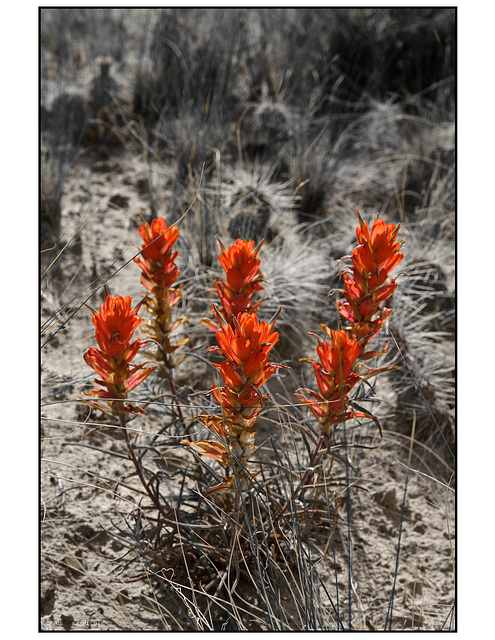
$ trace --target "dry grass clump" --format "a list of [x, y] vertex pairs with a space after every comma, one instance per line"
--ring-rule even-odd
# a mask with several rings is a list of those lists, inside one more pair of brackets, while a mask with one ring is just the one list
[[[416, 437], [442, 456], [452, 466], [455, 459], [455, 351], [454, 347], [455, 323], [455, 287], [453, 267], [453, 248], [447, 239], [425, 240], [423, 235], [414, 231], [408, 234], [414, 257], [405, 261], [400, 281], [403, 285], [394, 297], [394, 305], [398, 309], [391, 321], [390, 329], [394, 339], [393, 351], [397, 362], [402, 362], [402, 370], [392, 377], [397, 396], [397, 414], [408, 420], [413, 409], [417, 420]], [[425, 229], [423, 223], [418, 225], [417, 229]]]
[[300, 222], [316, 221], [323, 213], [325, 200], [335, 180], [337, 159], [333, 151], [330, 134], [325, 127], [312, 138], [308, 138], [303, 132], [295, 135], [293, 141], [286, 146], [283, 159], [287, 167], [287, 173], [293, 181], [299, 200], [298, 205]]
[[230, 125], [223, 122], [214, 114], [210, 115], [192, 109], [191, 111], [184, 110], [179, 119], [175, 120], [170, 128], [169, 134], [172, 145], [172, 156], [177, 163], [176, 176], [176, 181], [186, 187], [193, 178], [197, 182], [203, 175], [203, 182], [212, 179], [219, 162], [227, 147], [226, 140], [229, 134]]
[[181, 240], [184, 244], [183, 250], [192, 273], [203, 273], [215, 264], [218, 245], [215, 236], [219, 233], [224, 220], [222, 199], [218, 189], [209, 188], [201, 183], [199, 176], [191, 179], [188, 185], [182, 188], [181, 193], [177, 196], [178, 210], [182, 214], [187, 213], [184, 223], [184, 231], [181, 235]]
[[293, 190], [291, 181], [282, 182], [276, 182], [272, 179], [276, 167], [266, 167], [256, 163], [252, 166], [237, 165], [233, 168], [225, 167], [218, 172], [223, 181], [214, 187], [221, 195], [227, 226], [225, 230], [232, 239], [239, 237], [258, 242], [264, 238], [268, 241], [272, 241], [280, 233], [295, 222], [295, 211], [297, 207], [298, 199]]

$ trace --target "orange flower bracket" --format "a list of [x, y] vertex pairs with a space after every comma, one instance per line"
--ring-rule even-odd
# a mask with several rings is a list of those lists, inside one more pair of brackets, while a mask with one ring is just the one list
[[[255, 293], [263, 290], [262, 282], [263, 278], [260, 268], [261, 261], [258, 256], [264, 240], [256, 248], [254, 240], [248, 241], [238, 238], [235, 243], [226, 249], [217, 237], [222, 250], [218, 257], [220, 263], [225, 272], [225, 280], [215, 280], [215, 286], [221, 306], [221, 314], [226, 323], [232, 323], [234, 318], [241, 313], [257, 313], [262, 300], [252, 303], [252, 298]], [[208, 328], [216, 331], [220, 331], [220, 325], [210, 319], [202, 319], [202, 323]]]
[[229, 472], [229, 475], [222, 476], [223, 482], [209, 489], [205, 495], [236, 490], [236, 478], [230, 471], [235, 468], [242, 489], [246, 489], [253, 477], [250, 473], [246, 476], [246, 464], [255, 449], [255, 424], [266, 403], [268, 396], [261, 393], [260, 388], [273, 374], [279, 366], [268, 361], [269, 354], [278, 339], [278, 333], [272, 329], [279, 313], [268, 323], [264, 321], [260, 322], [255, 314], [244, 312], [233, 318], [232, 324], [228, 323], [217, 306], [213, 304], [212, 309], [218, 321], [219, 328], [216, 334], [218, 347], [213, 347], [209, 350], [220, 352], [226, 357], [220, 364], [213, 364], [220, 374], [224, 383], [224, 387], [211, 386], [211, 393], [222, 410], [222, 415], [201, 415], [197, 417], [216, 437], [215, 441], [203, 440], [192, 442], [183, 439], [182, 444], [189, 446], [196, 452], [209, 457], [221, 463]]
[[138, 228], [143, 241], [141, 254], [133, 260], [142, 270], [141, 281], [150, 294], [146, 298], [144, 304], [153, 319], [145, 321], [146, 333], [158, 344], [158, 353], [154, 358], [160, 362], [160, 371], [163, 376], [170, 378], [170, 371], [179, 363], [174, 357], [175, 351], [181, 346], [187, 343], [189, 338], [185, 337], [172, 345], [170, 336], [182, 323], [188, 321], [186, 317], [173, 320], [172, 309], [180, 300], [182, 293], [182, 287], [172, 288], [179, 276], [180, 272], [175, 262], [179, 252], [172, 248], [179, 237], [179, 228], [172, 225], [168, 226], [163, 217], [152, 219], [151, 225], [145, 222]]
[[402, 244], [396, 240], [401, 225], [387, 224], [380, 218], [375, 220], [370, 231], [368, 222], [364, 222], [357, 212], [360, 224], [356, 230], [356, 236], [359, 244], [353, 251], [351, 256], [352, 266], [343, 270], [344, 290], [340, 290], [346, 299], [337, 301], [338, 312], [351, 324], [346, 331], [357, 340], [361, 348], [360, 359], [365, 360], [387, 352], [388, 345], [381, 351], [365, 351], [368, 342], [377, 336], [392, 313], [391, 309], [381, 308], [380, 304], [391, 297], [397, 285], [395, 281], [389, 277], [390, 272], [401, 262], [404, 256], [399, 251]]
[[108, 296], [98, 312], [92, 310], [93, 316], [92, 320], [96, 330], [95, 334], [99, 349], [89, 348], [84, 357], [86, 362], [101, 378], [94, 381], [105, 388], [95, 388], [88, 395], [108, 400], [108, 405], [95, 402], [89, 403], [109, 413], [118, 414], [123, 412], [132, 413], [144, 413], [144, 410], [124, 402], [128, 393], [141, 383], [152, 371], [155, 367], [144, 368], [144, 365], [132, 365], [131, 362], [145, 343], [138, 338], [131, 344], [132, 336], [142, 320], [136, 315], [140, 305], [134, 310], [131, 305], [131, 297], [114, 297]]
[[[317, 335], [318, 343], [317, 352], [319, 360], [305, 360], [312, 362], [318, 388], [318, 392], [304, 388], [297, 390], [296, 395], [300, 401], [310, 409], [316, 419], [321, 425], [323, 434], [329, 437], [333, 426], [353, 417], [371, 417], [363, 412], [358, 412], [348, 408], [348, 396], [350, 392], [362, 377], [356, 373], [352, 371], [360, 352], [360, 347], [356, 339], [351, 337], [343, 330], [332, 330], [321, 324], [322, 329], [326, 332], [330, 340], [323, 342]], [[309, 394], [309, 398], [301, 392]]]

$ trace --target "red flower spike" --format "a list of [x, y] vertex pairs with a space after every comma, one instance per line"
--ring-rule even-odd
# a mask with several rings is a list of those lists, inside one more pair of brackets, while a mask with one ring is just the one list
[[230, 325], [224, 325], [221, 330], [217, 332], [217, 341], [220, 348], [232, 366], [243, 373], [248, 382], [256, 381], [261, 378], [268, 379], [265, 374], [269, 372], [270, 367], [267, 368], [268, 355], [278, 339], [278, 332], [272, 332], [272, 327], [263, 320], [260, 324], [255, 314], [242, 313], [235, 321], [234, 328]]
[[187, 336], [175, 344], [171, 344], [170, 335], [186, 318], [180, 318], [174, 321], [172, 315], [172, 307], [178, 303], [182, 294], [182, 285], [175, 289], [171, 288], [177, 280], [180, 273], [175, 263], [178, 253], [172, 249], [179, 236], [179, 226], [167, 225], [163, 217], [152, 219], [151, 225], [147, 223], [142, 224], [139, 229], [143, 242], [140, 255], [133, 260], [142, 270], [141, 281], [153, 297], [147, 296], [145, 300], [145, 305], [153, 319], [145, 322], [146, 332], [159, 346], [159, 350], [153, 357], [160, 362], [160, 374], [170, 378], [170, 372], [177, 364], [173, 352], [188, 341]]
[[130, 365], [131, 362], [144, 344], [139, 338], [131, 344], [131, 340], [135, 330], [142, 320], [136, 316], [136, 310], [131, 307], [131, 297], [114, 297], [108, 296], [98, 312], [93, 312], [93, 323], [96, 329], [95, 336], [100, 349], [89, 348], [84, 357], [87, 364], [94, 369], [101, 378], [94, 381], [102, 385], [107, 389], [96, 388], [87, 394], [109, 400], [111, 412], [125, 411], [133, 413], [142, 411], [128, 403], [120, 402], [127, 397], [127, 393], [140, 384], [151, 372], [154, 368], [143, 368], [143, 365]]
[[108, 295], [104, 303], [99, 309], [98, 313], [93, 312], [93, 323], [96, 329], [96, 338], [101, 351], [104, 353], [114, 357], [122, 353], [124, 349], [128, 347], [133, 334], [135, 330], [141, 321], [135, 314], [131, 307], [131, 297], [124, 298], [120, 297], [113, 298]]
[[[278, 332], [272, 331], [278, 312], [269, 323], [259, 322], [256, 315], [260, 302], [251, 302], [255, 292], [263, 290], [259, 259], [258, 254], [263, 242], [255, 248], [255, 242], [239, 239], [226, 249], [218, 239], [222, 251], [217, 257], [225, 272], [225, 280], [214, 281], [221, 306], [211, 305], [216, 320], [202, 319], [203, 325], [216, 332], [218, 346], [209, 348], [208, 352], [221, 353], [226, 359], [220, 364], [213, 364], [222, 377], [224, 387], [211, 387], [212, 395], [221, 408], [222, 416], [197, 416], [200, 421], [217, 435], [239, 463], [235, 462], [242, 487], [247, 487], [244, 465], [255, 449], [255, 423], [268, 398], [258, 390], [273, 374], [279, 366], [268, 362], [269, 353], [278, 339]], [[224, 478], [225, 482], [209, 490], [207, 494], [234, 490], [236, 486], [231, 478]], [[200, 447], [205, 455], [212, 456], [202, 442]], [[183, 442], [191, 446], [195, 443]], [[232, 461], [224, 467], [232, 466]]]
[[143, 271], [141, 279], [144, 286], [151, 291], [156, 287], [168, 289], [175, 283], [180, 273], [174, 262], [179, 252], [171, 250], [179, 236], [179, 229], [172, 225], [168, 227], [163, 217], [152, 219], [151, 227], [148, 222], [138, 228], [143, 241], [141, 255], [133, 259]]
[[359, 246], [354, 249], [351, 256], [352, 268], [344, 273], [344, 288], [343, 293], [346, 301], [338, 301], [338, 310], [343, 317], [350, 322], [349, 335], [358, 338], [361, 349], [360, 359], [366, 359], [374, 356], [376, 352], [365, 352], [366, 344], [379, 333], [386, 320], [390, 315], [390, 310], [380, 308], [380, 304], [391, 297], [396, 287], [395, 281], [389, 277], [390, 272], [403, 260], [403, 254], [399, 253], [401, 243], [397, 241], [397, 235], [401, 225], [387, 224], [381, 219], [375, 220], [370, 231], [368, 223], [363, 221], [358, 212], [359, 225], [356, 229], [356, 236]]
[[254, 240], [248, 241], [239, 238], [233, 245], [226, 249], [221, 244], [222, 252], [218, 256], [219, 261], [223, 268], [226, 274], [227, 284], [233, 290], [240, 291], [244, 287], [252, 287], [257, 290], [262, 290], [263, 288], [259, 282], [261, 275], [259, 268], [262, 261], [257, 257], [263, 243], [263, 241], [256, 249]]
[[[257, 313], [261, 301], [255, 303], [251, 302], [252, 297], [256, 291], [263, 291], [261, 282], [263, 278], [260, 269], [261, 260], [257, 257], [263, 243], [262, 241], [256, 248], [253, 240], [249, 241], [237, 239], [235, 243], [226, 249], [218, 239], [222, 251], [217, 257], [226, 274], [226, 281], [216, 280], [215, 285], [222, 309], [222, 317], [229, 323], [242, 312]], [[201, 322], [206, 326], [217, 331], [219, 327], [205, 319]]]
[[[360, 347], [356, 339], [351, 337], [343, 330], [332, 330], [325, 326], [321, 325], [330, 340], [324, 342], [319, 339], [317, 350], [319, 361], [313, 361], [313, 368], [319, 393], [308, 389], [300, 389], [296, 394], [303, 404], [309, 407], [316, 419], [323, 426], [323, 432], [327, 435], [332, 425], [340, 423], [356, 414], [352, 411], [347, 411], [348, 394], [360, 379], [360, 376], [351, 370], [360, 354]], [[304, 396], [301, 392], [308, 393], [311, 397]]]

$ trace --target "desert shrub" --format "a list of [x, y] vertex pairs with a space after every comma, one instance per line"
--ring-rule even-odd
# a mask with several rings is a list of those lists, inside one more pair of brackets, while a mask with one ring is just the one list
[[85, 61], [81, 47], [88, 35], [88, 25], [86, 19], [86, 15], [82, 9], [74, 9], [63, 8], [59, 9], [43, 9], [40, 13], [41, 40], [44, 54], [51, 53], [54, 57], [54, 65], [68, 73], [72, 72], [75, 66], [82, 65]]
[[366, 93], [377, 99], [385, 99], [390, 92], [405, 95], [416, 95], [430, 89], [439, 82], [443, 83], [446, 78], [451, 81], [455, 72], [455, 12], [450, 9], [429, 9], [418, 11], [414, 9], [339, 9], [336, 15], [338, 26], [334, 29], [332, 55], [338, 55], [337, 67], [344, 73], [348, 84], [358, 96]]
[[[405, 260], [400, 280], [402, 284], [394, 298], [397, 311], [390, 323], [390, 329], [394, 337], [392, 351], [396, 362], [403, 361], [402, 369], [395, 372], [391, 379], [397, 395], [397, 415], [407, 422], [414, 410], [418, 422], [415, 436], [452, 465], [455, 457], [455, 353], [453, 346], [455, 331], [455, 299], [454, 248], [446, 233], [442, 233], [442, 224], [428, 230], [428, 219], [416, 223], [419, 233], [408, 232], [411, 255]], [[402, 428], [407, 429], [406, 422], [401, 422]], [[437, 219], [434, 215], [430, 222]], [[431, 456], [427, 456], [431, 464]]]
[[207, 114], [212, 111], [222, 117], [228, 117], [232, 101], [232, 84], [236, 76], [238, 55], [242, 48], [242, 30], [237, 10], [226, 10], [192, 11], [186, 10], [165, 10], [161, 12], [154, 28], [149, 54], [152, 67], [149, 72], [141, 71], [137, 78], [135, 91], [135, 111], [141, 115], [156, 118], [164, 109], [174, 117], [184, 108], [195, 109]]
[[124, 57], [128, 40], [128, 35], [121, 10], [117, 9], [83, 8], [55, 8], [42, 8], [40, 12], [42, 42], [44, 53], [53, 53], [53, 65], [62, 68], [66, 74], [73, 73], [75, 69], [81, 69], [99, 57], [108, 57], [118, 62]]

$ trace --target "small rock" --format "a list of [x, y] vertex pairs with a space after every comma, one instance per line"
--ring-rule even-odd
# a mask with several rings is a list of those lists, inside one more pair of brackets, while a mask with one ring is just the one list
[[76, 529], [78, 535], [85, 539], [88, 539], [94, 536], [96, 532], [87, 524], [86, 523], [81, 525]]

